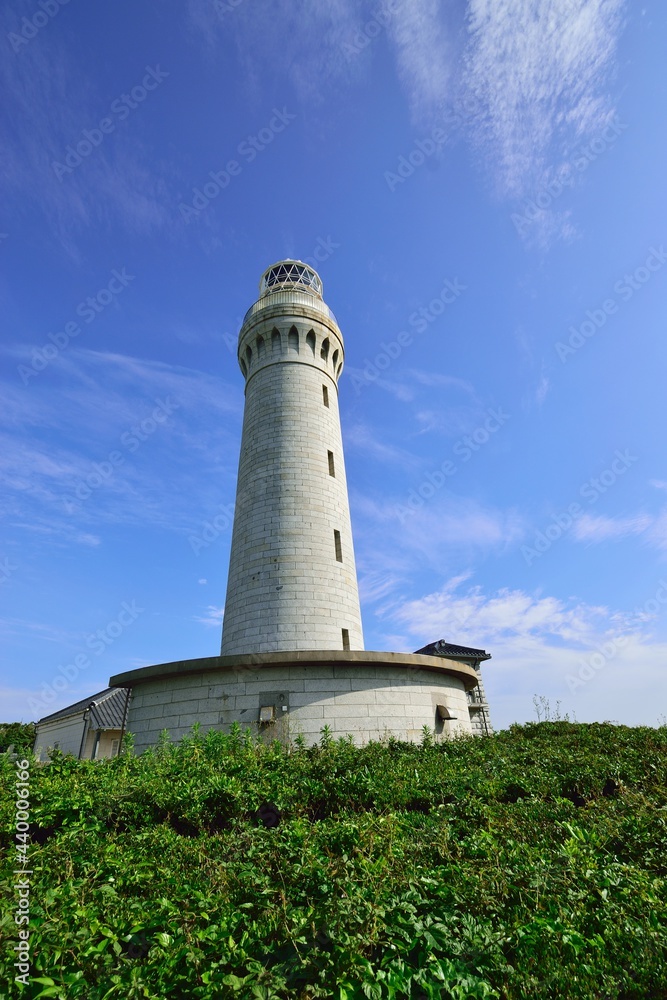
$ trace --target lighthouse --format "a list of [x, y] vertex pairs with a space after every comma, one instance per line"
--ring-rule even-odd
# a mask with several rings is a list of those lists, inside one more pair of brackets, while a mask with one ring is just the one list
[[258, 297], [246, 312], [238, 337], [238, 364], [245, 383], [245, 404], [220, 654], [141, 667], [111, 677], [109, 686], [127, 688], [125, 726], [133, 735], [137, 753], [156, 745], [165, 729], [175, 741], [196, 725], [229, 733], [236, 724], [266, 739], [291, 744], [298, 736], [316, 744], [325, 725], [335, 738], [352, 738], [357, 744], [389, 737], [412, 742], [423, 739], [425, 725], [438, 738], [491, 731], [479, 665], [490, 657], [484, 650], [437, 640], [415, 652], [366, 650], [364, 646], [338, 402], [338, 385], [344, 365], [344, 339], [335, 317], [324, 300], [321, 277], [306, 263], [286, 258], [270, 266], [261, 276]]
[[245, 382], [245, 406], [221, 650], [221, 655], [300, 650], [364, 650], [338, 401], [338, 381], [344, 366], [344, 339], [331, 309], [325, 304], [320, 276], [304, 262], [286, 259], [269, 267], [260, 279], [258, 299], [246, 313], [238, 338], [238, 360]]

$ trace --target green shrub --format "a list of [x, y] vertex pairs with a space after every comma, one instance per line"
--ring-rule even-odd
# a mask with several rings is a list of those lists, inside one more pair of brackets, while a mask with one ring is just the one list
[[1, 997], [46, 996], [87, 1000], [262, 998], [453, 998], [632, 1000], [667, 997], [667, 730], [557, 721], [518, 726], [490, 737], [436, 742], [429, 732], [418, 746], [391, 740], [359, 748], [324, 731], [318, 746], [259, 743], [236, 727], [231, 734], [194, 732], [175, 745], [164, 737], [155, 749], [135, 758], [128, 740], [126, 752], [112, 761], [79, 761], [56, 753], [46, 767], [31, 760], [30, 928], [33, 984], [27, 988], [15, 982], [14, 761], [1, 755], [0, 833], [2, 840]]

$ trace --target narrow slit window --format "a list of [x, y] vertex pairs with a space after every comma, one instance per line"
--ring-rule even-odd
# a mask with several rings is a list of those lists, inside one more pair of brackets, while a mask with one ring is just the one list
[[329, 407], [329, 399], [328, 388], [326, 385], [322, 385], [323, 399], [324, 406]]
[[342, 631], [342, 647], [345, 652], [345, 650], [349, 651], [350, 649], [349, 630], [344, 628], [340, 631]]
[[332, 451], [327, 451], [328, 460], [328, 464], [329, 474], [331, 477], [335, 477], [335, 470], [334, 455]]
[[342, 554], [341, 535], [339, 530], [334, 529], [334, 541], [336, 560], [342, 563], [343, 559]]

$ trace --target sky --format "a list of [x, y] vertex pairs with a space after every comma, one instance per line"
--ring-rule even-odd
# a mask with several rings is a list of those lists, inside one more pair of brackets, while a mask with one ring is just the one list
[[244, 400], [235, 339], [266, 267], [288, 256], [316, 266], [346, 342], [340, 408], [366, 649], [412, 651], [439, 639], [486, 649], [485, 684], [495, 728], [537, 719], [535, 700], [571, 720], [659, 726], [667, 713], [667, 457], [665, 442], [667, 235], [664, 53], [667, 10], [658, 0], [398, 0], [291, 3], [286, 0], [118, 0], [112, 5], [56, 0], [10, 0], [0, 15], [2, 175], [0, 206], [3, 524], [0, 555], [2, 721], [31, 721], [106, 688], [110, 676], [131, 668], [219, 653]]

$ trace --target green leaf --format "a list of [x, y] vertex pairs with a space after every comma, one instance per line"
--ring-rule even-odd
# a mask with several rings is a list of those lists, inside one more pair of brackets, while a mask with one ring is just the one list
[[235, 990], [239, 989], [245, 984], [245, 980], [238, 977], [232, 974], [228, 974], [222, 978], [222, 983], [226, 985], [230, 986]]

